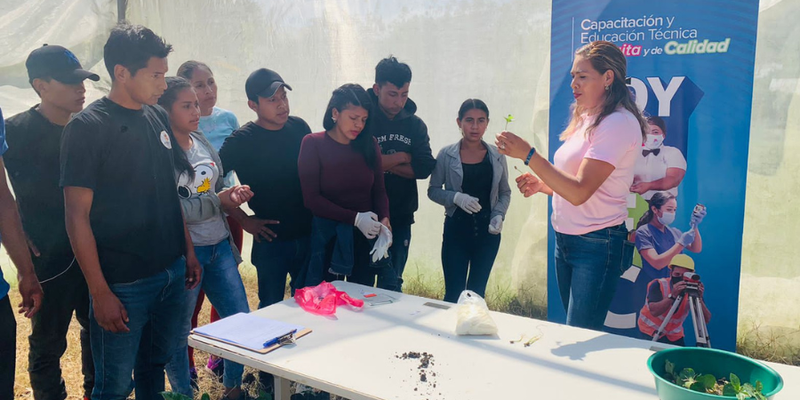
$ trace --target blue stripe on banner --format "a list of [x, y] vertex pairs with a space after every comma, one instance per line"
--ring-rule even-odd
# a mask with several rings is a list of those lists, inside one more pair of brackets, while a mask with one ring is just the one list
[[[686, 175], [677, 187], [678, 212], [674, 227], [682, 231], [690, 229], [689, 220], [694, 204], [703, 203], [709, 214], [699, 227], [704, 246], [700, 253], [690, 253], [705, 286], [705, 301], [713, 317], [708, 326], [713, 347], [735, 351], [743, 224], [758, 10], [758, 1], [749, 0], [677, 1], [656, 3], [633, 0], [592, 1], [552, 0], [550, 96], [550, 160], [560, 144], [558, 137], [569, 120], [569, 108], [573, 100], [569, 75], [575, 50], [591, 40], [610, 40], [627, 51], [628, 75], [639, 90], [635, 96], [642, 101], [646, 98], [645, 113], [662, 117], [668, 126], [664, 144], [679, 150], [687, 164]], [[638, 337], [639, 333], [635, 323], [646, 296], [646, 285], [654, 278], [668, 276], [668, 269], [656, 270], [637, 257], [634, 264], [621, 280], [607, 320], [607, 331]], [[554, 272], [555, 233], [549, 229], [548, 318], [559, 323], [566, 321], [566, 311], [562, 305]], [[671, 99], [659, 99], [656, 93], [662, 93], [671, 82], [680, 83]], [[643, 199], [638, 197], [637, 209], [628, 209], [635, 223], [647, 207]], [[687, 318], [685, 328], [687, 345], [693, 345], [695, 341], [691, 318]], [[660, 254], [671, 243], [665, 235], [655, 247]], [[636, 176], [650, 178], [664, 172], [654, 170]], [[719, 52], [707, 52], [710, 48], [723, 50]]]

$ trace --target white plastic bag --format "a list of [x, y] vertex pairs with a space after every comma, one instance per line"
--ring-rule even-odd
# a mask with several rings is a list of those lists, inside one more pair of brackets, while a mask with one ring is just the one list
[[498, 328], [489, 313], [488, 308], [484, 299], [473, 291], [465, 290], [461, 294], [458, 300], [456, 334], [459, 335], [493, 335], [497, 334]]

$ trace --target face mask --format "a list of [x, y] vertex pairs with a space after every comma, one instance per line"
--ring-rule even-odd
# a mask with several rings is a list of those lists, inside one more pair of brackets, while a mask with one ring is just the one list
[[646, 141], [644, 145], [645, 149], [650, 150], [658, 149], [663, 143], [664, 137], [661, 135], [647, 134]]
[[677, 277], [672, 276], [674, 277], [671, 277], [671, 283], [673, 286], [678, 283], [682, 281], [682, 277], [679, 276]]
[[657, 217], [659, 222], [664, 225], [666, 226], [670, 225], [674, 222], [675, 218], [675, 213], [664, 212], [662, 216], [661, 217]]

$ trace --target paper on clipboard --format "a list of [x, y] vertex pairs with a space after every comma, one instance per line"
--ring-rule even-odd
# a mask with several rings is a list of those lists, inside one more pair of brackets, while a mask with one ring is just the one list
[[284, 345], [286, 343], [276, 343], [267, 347], [264, 345], [276, 338], [284, 337], [294, 332], [293, 339], [299, 339], [312, 331], [303, 327], [269, 319], [246, 313], [240, 313], [192, 330], [194, 334], [260, 353], [267, 353]]

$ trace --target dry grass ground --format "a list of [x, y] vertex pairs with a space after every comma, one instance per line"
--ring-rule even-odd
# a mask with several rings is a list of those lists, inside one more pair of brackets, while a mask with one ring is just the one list
[[[800, 366], [800, 331], [794, 330], [760, 329], [756, 326], [750, 327], [741, 326], [737, 351], [750, 357]], [[486, 300], [491, 309], [536, 318], [546, 318], [546, 306], [540, 301], [518, 297], [509, 287], [489, 287]], [[68, 349], [62, 361], [63, 376], [66, 382], [70, 400], [81, 399], [82, 375], [80, 369], [79, 325], [74, 320], [68, 334]], [[30, 332], [30, 322], [23, 318], [18, 318], [18, 341], [17, 350], [15, 400], [33, 400], [27, 368], [28, 345], [27, 336]], [[413, 268], [407, 271], [404, 291], [424, 297], [439, 298], [443, 297], [443, 282], [435, 279], [427, 279]], [[209, 392], [212, 399], [221, 399], [222, 386], [205, 367], [209, 355], [196, 350], [195, 356], [200, 378], [200, 393]], [[257, 289], [255, 269], [246, 261], [240, 268], [251, 309], [257, 309]], [[200, 321], [206, 324], [209, 318], [210, 306], [206, 301], [200, 315]], [[12, 289], [10, 296], [13, 306], [19, 302], [19, 293]], [[252, 395], [257, 396], [254, 385], [246, 386]], [[256, 372], [246, 368], [246, 374]]]

